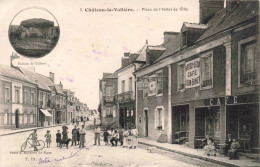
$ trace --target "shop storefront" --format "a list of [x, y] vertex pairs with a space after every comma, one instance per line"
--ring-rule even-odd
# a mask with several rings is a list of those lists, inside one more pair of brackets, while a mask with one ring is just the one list
[[129, 102], [131, 103], [125, 103], [119, 104], [119, 123], [120, 127], [125, 128], [133, 128], [135, 125], [135, 119], [136, 115], [135, 110], [135, 103], [133, 102]]
[[172, 109], [172, 128], [173, 140], [172, 140], [174, 144], [180, 144], [190, 141], [188, 140], [189, 132], [189, 105], [179, 105], [177, 106], [173, 106]]

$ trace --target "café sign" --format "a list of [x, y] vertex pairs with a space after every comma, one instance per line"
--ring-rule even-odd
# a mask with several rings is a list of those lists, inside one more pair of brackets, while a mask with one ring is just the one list
[[231, 104], [246, 103], [259, 102], [259, 95], [257, 94], [246, 94], [248, 95], [244, 95], [230, 96], [222, 97], [206, 99], [204, 100], [204, 104], [207, 105], [212, 106], [216, 105]]
[[185, 87], [187, 88], [198, 87], [200, 84], [200, 59], [198, 58], [193, 60], [192, 60], [185, 63], [185, 75], [186, 83]]

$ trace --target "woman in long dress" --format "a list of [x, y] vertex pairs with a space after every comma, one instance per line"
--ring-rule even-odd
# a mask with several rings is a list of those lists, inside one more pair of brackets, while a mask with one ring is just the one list
[[135, 150], [138, 145], [138, 135], [139, 133], [137, 129], [135, 128], [131, 130], [132, 138], [131, 143], [131, 147], [129, 148], [132, 148], [132, 146]]
[[127, 129], [124, 129], [123, 136], [123, 147], [128, 147], [128, 139], [129, 133]]

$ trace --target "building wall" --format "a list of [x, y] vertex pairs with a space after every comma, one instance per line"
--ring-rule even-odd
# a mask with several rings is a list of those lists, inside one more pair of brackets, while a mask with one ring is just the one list
[[[11, 102], [12, 96], [11, 91], [12, 93], [12, 83], [8, 81], [0, 79], [0, 117], [1, 119], [0, 128], [3, 129], [11, 128], [11, 119], [9, 114], [11, 114], [12, 103]], [[9, 89], [9, 101], [6, 101], [5, 98], [5, 87], [8, 87]]]
[[[238, 70], [239, 70], [239, 65], [238, 60], [239, 62], [238, 49], [239, 51], [238, 45], [239, 41], [253, 37], [258, 38], [258, 34], [257, 30], [258, 30], [257, 25], [254, 25], [254, 26], [232, 33], [232, 74], [232, 94], [238, 94], [252, 92], [256, 92], [260, 89], [257, 88], [260, 86], [256, 85], [252, 84], [253, 85], [248, 84], [248, 85], [239, 86], [239, 82], [238, 79], [240, 74]], [[259, 81], [259, 76], [258, 79]], [[258, 53], [259, 54], [259, 50]], [[259, 55], [257, 56], [259, 57]]]
[[[127, 69], [123, 70], [124, 71], [118, 73], [118, 94], [123, 93], [122, 90], [122, 82], [124, 79], [125, 83], [125, 92], [130, 91], [136, 92], [135, 91], [135, 78], [133, 74], [134, 70], [134, 66], [130, 66], [132, 67], [127, 67]], [[129, 90], [129, 78], [132, 77], [132, 90]]]
[[[143, 94], [143, 90], [138, 90], [137, 97], [137, 125], [140, 136], [144, 137], [145, 135], [145, 116], [144, 109], [148, 109], [148, 138], [152, 139], [153, 140], [158, 140], [159, 136], [163, 134], [167, 135], [168, 129], [168, 101], [168, 68], [166, 67], [162, 69], [163, 71], [163, 92], [162, 96], [157, 96], [157, 95], [145, 97], [144, 99]], [[160, 130], [156, 129], [155, 124], [155, 109], [158, 107], [162, 107], [164, 110], [164, 130]], [[155, 74], [155, 72], [151, 72], [153, 73], [148, 74], [148, 76]]]

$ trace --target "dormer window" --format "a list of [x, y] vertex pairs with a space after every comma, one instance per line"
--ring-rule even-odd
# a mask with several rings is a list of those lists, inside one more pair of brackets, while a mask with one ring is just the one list
[[182, 32], [182, 47], [188, 46], [187, 45], [187, 31], [183, 31], [185, 32]]

